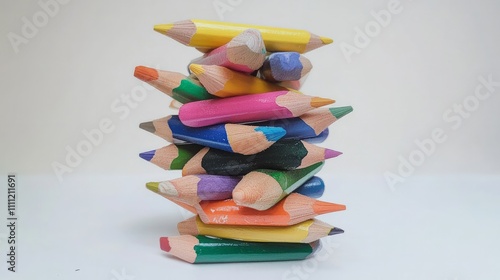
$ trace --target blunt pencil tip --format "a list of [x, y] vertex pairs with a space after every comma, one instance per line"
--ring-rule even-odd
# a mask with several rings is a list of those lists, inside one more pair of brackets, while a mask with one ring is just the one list
[[172, 24], [157, 24], [159, 25], [154, 25], [154, 27], [153, 29], [158, 32], [163, 34], [167, 32], [168, 31], [173, 28], [174, 25]]
[[328, 98], [314, 97], [311, 100], [311, 106], [316, 108], [321, 107], [326, 105], [331, 104], [335, 102], [336, 101]]
[[333, 39], [326, 37], [320, 36], [320, 41], [321, 39], [322, 43], [326, 45], [329, 44], [333, 43]]
[[155, 127], [153, 123], [154, 122], [144, 122], [139, 125], [140, 128], [151, 133], [155, 133], [156, 131]]
[[158, 78], [158, 73], [155, 69], [143, 66], [138, 66], [135, 68], [134, 75], [135, 77], [141, 80], [146, 82], [148, 81], [157, 80]]
[[171, 249], [168, 237], [161, 237], [160, 240], [160, 246], [161, 250], [165, 251], [166, 252], [170, 252]]
[[193, 74], [194, 73], [196, 75], [202, 74], [204, 71], [202, 66], [198, 64], [191, 64], [190, 63], [189, 68]]
[[333, 235], [340, 234], [344, 233], [344, 230], [340, 228], [334, 227], [336, 228], [331, 229], [328, 235]]
[[146, 188], [156, 193], [159, 193], [159, 183], [157, 182], [149, 182], [147, 183], [146, 184]]
[[255, 131], [259, 131], [263, 133], [268, 141], [274, 142], [280, 139], [286, 134], [286, 130], [280, 127], [269, 127], [261, 126], [263, 127], [259, 127], [255, 128]]
[[153, 151], [149, 151], [141, 153], [138, 155], [143, 159], [148, 161], [152, 161], [151, 160], [155, 154], [155, 150], [151, 150]]
[[325, 159], [328, 159], [336, 157], [342, 154], [342, 152], [337, 151], [329, 149], [325, 149], [325, 156], [324, 154]]
[[332, 115], [334, 115], [336, 119], [339, 119], [353, 111], [353, 110], [352, 106], [345, 106], [343, 107], [339, 107], [331, 108], [329, 109]]

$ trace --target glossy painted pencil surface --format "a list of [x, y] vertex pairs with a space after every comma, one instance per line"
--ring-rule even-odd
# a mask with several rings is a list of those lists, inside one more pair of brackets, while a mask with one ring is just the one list
[[232, 23], [202, 20], [193, 19], [176, 22], [172, 24], [160, 24], [154, 26], [154, 30], [160, 33], [168, 36], [182, 44], [208, 50], [214, 49], [227, 43], [233, 38], [242, 32], [247, 29], [257, 29], [261, 34], [265, 44], [267, 51], [273, 52], [282, 51], [293, 51], [303, 53], [334, 42], [330, 38], [318, 36], [307, 31], [294, 29], [272, 27]]
[[267, 243], [257, 242], [248, 242], [229, 239], [214, 238], [201, 235], [196, 236], [186, 235], [181, 236], [165, 237], [160, 237], [160, 248], [164, 251], [189, 263], [214, 263], [237, 262], [283, 261], [292, 260], [302, 260], [309, 257], [317, 251], [320, 246], [320, 240], [309, 243], [283, 243], [271, 242]]
[[266, 169], [258, 169], [246, 174], [234, 189], [232, 195], [234, 201], [237, 205], [244, 206], [259, 210], [264, 210], [268, 209], [277, 203], [287, 195], [296, 189], [320, 170], [323, 166], [325, 162], [320, 162], [305, 168], [288, 171], [281, 171]]
[[297, 243], [309, 243], [317, 240], [323, 237], [336, 234], [343, 233], [343, 230], [332, 226], [316, 219], [312, 219], [290, 226], [250, 226], [228, 225], [215, 225], [203, 223], [200, 218], [196, 216], [183, 221], [178, 224], [178, 230], [181, 235], [205, 235], [223, 238], [227, 238], [237, 240], [256, 242], [274, 242]]
[[181, 103], [210, 99], [214, 99], [214, 96], [207, 92], [203, 86], [199, 82], [180, 73], [156, 69], [143, 66], [137, 66], [134, 72], [134, 76], [147, 83]]
[[295, 52], [277, 52], [269, 55], [264, 62], [262, 67], [259, 70], [259, 75], [264, 79], [271, 82], [290, 81], [300, 80], [300, 79], [308, 74], [312, 68], [312, 64], [306, 57]]
[[201, 145], [229, 152], [250, 155], [260, 152], [268, 148], [286, 133], [285, 129], [278, 127], [269, 127], [235, 124], [221, 124], [197, 128], [189, 127], [183, 124], [177, 115], [173, 115], [140, 124], [140, 128], [157, 135], [170, 142], [173, 142], [174, 138], [192, 143]]
[[261, 126], [269, 126], [280, 127], [286, 130], [286, 133], [282, 139], [303, 139], [317, 136], [336, 121], [349, 113], [353, 110], [351, 106], [343, 106], [345, 107], [323, 108], [319, 108], [305, 113], [298, 117], [285, 119], [280, 119], [262, 122], [252, 123], [252, 125]]
[[316, 146], [300, 140], [280, 140], [262, 152], [252, 155], [244, 156], [215, 149], [205, 148], [201, 150], [185, 164], [182, 173], [184, 176], [194, 174], [235, 175], [243, 175], [257, 169], [294, 170], [300, 168], [304, 168], [325, 160], [336, 157], [343, 153], [336, 151]]
[[204, 147], [199, 145], [193, 144], [171, 144], [162, 148], [141, 153], [139, 155], [141, 158], [154, 164], [166, 170], [177, 170], [182, 169], [187, 162]]
[[305, 141], [311, 144], [318, 144], [323, 142], [328, 138], [329, 134], [329, 129], [327, 128], [318, 135], [317, 136], [303, 139], [303, 141]]
[[191, 64], [189, 68], [197, 77], [209, 93], [210, 93], [218, 97], [227, 97], [251, 94], [256, 94], [274, 91], [288, 90], [287, 89], [278, 85], [271, 83], [259, 78], [234, 71], [224, 67], [215, 65], [207, 65]]
[[[162, 196], [171, 198], [177, 202], [181, 202], [190, 206], [194, 206], [201, 201], [226, 200], [232, 198], [232, 192], [241, 179], [241, 177], [237, 176], [201, 175], [190, 175], [168, 181], [156, 182], [150, 182], [146, 183], [146, 187], [150, 190]], [[324, 183], [319, 177], [312, 177], [293, 192], [314, 198], [317, 198], [321, 196], [325, 188]]]
[[234, 97], [212, 100], [206, 100], [188, 103], [181, 106], [179, 113], [179, 117], [183, 124], [193, 127], [200, 127], [227, 122], [231, 123], [254, 122], [269, 120], [297, 117], [315, 108], [334, 103], [332, 99], [309, 96], [290, 91], [277, 91], [267, 93]]
[[207, 224], [243, 225], [281, 226], [293, 225], [313, 218], [318, 215], [345, 210], [345, 205], [338, 204], [316, 200], [300, 194], [292, 193], [267, 210], [262, 211], [238, 205], [231, 199], [219, 201], [202, 201], [195, 207], [202, 221]]
[[216, 65], [221, 66], [240, 72], [247, 73], [251, 73], [259, 69], [265, 60], [266, 52], [265, 46], [259, 31], [254, 29], [247, 29], [232, 39], [231, 41], [224, 45], [213, 50], [199, 58], [192, 60], [190, 64], [211, 65]]

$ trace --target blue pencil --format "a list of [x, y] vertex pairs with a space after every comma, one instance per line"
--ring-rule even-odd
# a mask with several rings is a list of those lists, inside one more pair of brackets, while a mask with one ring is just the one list
[[291, 81], [298, 80], [307, 75], [312, 68], [311, 62], [305, 57], [296, 52], [277, 52], [273, 53], [267, 57], [259, 71], [260, 77], [268, 81], [272, 82], [287, 81]]
[[311, 144], [316, 144], [324, 142], [328, 137], [329, 135], [329, 130], [327, 127], [326, 129], [322, 131], [319, 135], [314, 137], [302, 139], [302, 140]]
[[140, 124], [140, 128], [157, 135], [170, 142], [177, 139], [225, 151], [247, 155], [258, 153], [268, 148], [285, 134], [285, 129], [278, 127], [271, 127], [235, 124], [221, 124], [204, 127], [196, 128], [186, 126], [182, 123], [177, 115], [173, 115]]
[[[306, 139], [318, 137], [328, 126], [349, 113], [354, 109], [350, 106], [344, 106], [346, 107], [323, 108], [317, 109], [304, 114], [299, 117], [254, 123], [251, 125], [271, 127], [282, 127], [286, 132], [282, 139], [303, 139], [307, 141]], [[327, 133], [321, 137], [327, 137], [329, 133]], [[317, 139], [321, 141], [321, 138]]]

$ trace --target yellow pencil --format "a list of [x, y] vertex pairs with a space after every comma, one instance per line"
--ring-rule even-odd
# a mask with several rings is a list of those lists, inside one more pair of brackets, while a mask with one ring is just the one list
[[250, 28], [259, 30], [262, 35], [267, 51], [273, 52], [282, 51], [291, 51], [304, 53], [333, 42], [333, 40], [329, 38], [316, 35], [304, 30], [251, 25], [203, 20], [187, 20], [176, 22], [172, 24], [160, 24], [154, 26], [154, 30], [168, 36], [182, 44], [202, 49], [206, 51], [219, 47], [227, 43], [233, 38], [238, 35], [243, 31]]
[[178, 230], [181, 235], [204, 235], [245, 241], [262, 242], [280, 242], [303, 243], [309, 243], [326, 236], [343, 233], [343, 230], [320, 221], [316, 219], [312, 219], [290, 226], [242, 226], [230, 225], [204, 224], [198, 216], [183, 221], [178, 224]]

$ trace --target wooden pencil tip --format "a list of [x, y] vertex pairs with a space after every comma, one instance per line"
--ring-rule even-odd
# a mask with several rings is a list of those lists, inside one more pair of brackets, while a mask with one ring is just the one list
[[143, 66], [138, 66], [135, 68], [134, 75], [135, 77], [141, 80], [146, 82], [148, 81], [157, 80], [158, 78], [158, 71], [155, 69]]
[[189, 68], [193, 74], [194, 73], [196, 75], [202, 74], [204, 71], [203, 67], [201, 66], [203, 65], [195, 64], [191, 64], [190, 63]]
[[151, 151], [144, 152], [139, 154], [139, 156], [143, 159], [147, 161], [151, 161], [151, 160], [154, 156], [156, 151], [155, 150], [151, 150]]
[[155, 127], [153, 123], [154, 122], [144, 122], [139, 125], [140, 128], [151, 133], [155, 133], [156, 131]]
[[150, 182], [146, 183], [147, 190], [148, 189], [156, 193], [159, 193], [159, 183], [157, 182]]
[[334, 227], [336, 228], [331, 229], [328, 235], [331, 235], [329, 236], [333, 235], [340, 234], [344, 233], [344, 230], [340, 228]]
[[338, 156], [342, 154], [342, 152], [337, 151], [329, 149], [325, 149], [325, 151], [324, 158], [327, 159], [333, 158]]
[[159, 25], [154, 25], [154, 27], [153, 29], [158, 32], [164, 34], [168, 31], [173, 28], [174, 24], [157, 24]]
[[345, 106], [343, 107], [339, 107], [331, 108], [329, 109], [332, 115], [334, 115], [336, 119], [339, 119], [353, 111], [353, 108], [350, 106]]
[[333, 43], [333, 39], [326, 37], [320, 36], [320, 39], [325, 45]]
[[165, 251], [166, 252], [170, 252], [171, 248], [168, 237], [160, 237], [160, 246], [161, 250]]
[[331, 104], [335, 102], [335, 100], [330, 99], [326, 98], [316, 97], [312, 97], [310, 102], [311, 106], [316, 108], [321, 107], [326, 105]]
[[237, 204], [239, 204], [245, 201], [245, 192], [241, 190], [233, 190], [232, 195], [233, 201]]

